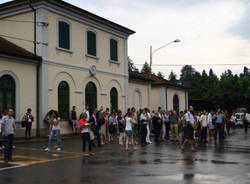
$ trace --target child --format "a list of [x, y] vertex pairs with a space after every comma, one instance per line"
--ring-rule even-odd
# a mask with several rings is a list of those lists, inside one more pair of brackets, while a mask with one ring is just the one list
[[86, 142], [87, 141], [88, 141], [89, 151], [90, 153], [91, 149], [91, 145], [90, 136], [89, 130], [90, 126], [90, 122], [89, 124], [87, 120], [86, 117], [87, 119], [87, 115], [88, 114], [84, 113], [83, 112], [82, 117], [79, 121], [78, 124], [78, 129], [81, 134], [82, 138], [82, 151], [85, 152]]

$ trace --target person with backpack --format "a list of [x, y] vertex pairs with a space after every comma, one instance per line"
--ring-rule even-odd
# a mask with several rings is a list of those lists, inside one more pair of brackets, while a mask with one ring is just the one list
[[104, 138], [105, 130], [105, 120], [103, 112], [103, 106], [101, 106], [99, 110], [96, 114], [96, 118], [98, 129], [99, 130], [98, 133], [97, 137], [98, 141], [98, 146], [101, 147], [99, 146], [104, 145], [105, 137]]
[[26, 126], [25, 131], [25, 138], [26, 140], [31, 139], [31, 135], [32, 123], [34, 120], [34, 118], [32, 114], [31, 113], [32, 109], [31, 111], [31, 108], [28, 108], [27, 111], [23, 117], [23, 119], [22, 119], [25, 123], [25, 128]]

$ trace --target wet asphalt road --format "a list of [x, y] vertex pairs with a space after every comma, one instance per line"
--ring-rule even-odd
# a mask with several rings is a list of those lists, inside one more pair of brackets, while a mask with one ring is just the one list
[[14, 163], [7, 165], [0, 163], [0, 179], [1, 183], [14, 184], [20, 183], [31, 184], [35, 183], [38, 184], [50, 183], [57, 184], [66, 184], [70, 183], [75, 184], [82, 183], [109, 184], [152, 183], [156, 184], [161, 183], [167, 183], [171, 184], [180, 183], [195, 184], [228, 183], [237, 184], [250, 183], [250, 135], [245, 135], [242, 129], [237, 129], [235, 134], [228, 137], [224, 143], [214, 145], [214, 142], [197, 147], [197, 151], [193, 153], [188, 150], [183, 153], [180, 151], [178, 143], [168, 142], [157, 144], [154, 143], [145, 147], [138, 146], [136, 151], [131, 151], [127, 152], [116, 143], [112, 143], [106, 146], [93, 150], [94, 155], [88, 156], [84, 155], [81, 151], [81, 140], [77, 138], [63, 141], [63, 152], [58, 152], [54, 151], [49, 153], [43, 151], [47, 143], [35, 143], [17, 144], [14, 153]]

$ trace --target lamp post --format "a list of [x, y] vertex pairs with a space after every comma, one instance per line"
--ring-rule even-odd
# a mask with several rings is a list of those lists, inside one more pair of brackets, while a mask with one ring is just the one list
[[[160, 47], [154, 50], [153, 50], [151, 45], [150, 47], [150, 81], [152, 78], [152, 68], [153, 54], [157, 51], [173, 43], [177, 43], [180, 42], [180, 39], [177, 39], [175, 40], [163, 45]], [[149, 96], [149, 106], [151, 107], [149, 107], [152, 111], [152, 98], [151, 93], [152, 83], [150, 83], [148, 92]]]
[[173, 43], [177, 43], [180, 42], [180, 39], [176, 39], [176, 40], [170, 42], [166, 44], [165, 44], [162, 46], [154, 50], [152, 50], [152, 46], [150, 46], [150, 71], [152, 71], [152, 66], [153, 54], [157, 51]]

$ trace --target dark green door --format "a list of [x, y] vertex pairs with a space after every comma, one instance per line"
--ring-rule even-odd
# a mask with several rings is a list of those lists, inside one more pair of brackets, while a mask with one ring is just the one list
[[173, 108], [177, 113], [178, 115], [179, 111], [179, 99], [177, 95], [174, 95], [173, 100]]
[[15, 86], [15, 82], [12, 77], [8, 75], [5, 75], [0, 78], [0, 111], [5, 112], [3, 111], [10, 109], [8, 108], [12, 108], [15, 112], [15, 92], [16, 88]]
[[58, 108], [59, 114], [62, 120], [67, 120], [69, 117], [69, 86], [67, 82], [64, 81], [60, 82], [60, 83], [58, 87]]
[[85, 91], [85, 105], [89, 107], [89, 111], [91, 115], [93, 111], [96, 107], [97, 109], [97, 90], [95, 84], [93, 82], [89, 82], [86, 86]]
[[117, 112], [118, 108], [118, 93], [116, 89], [116, 88], [113, 87], [110, 91], [110, 96], [111, 110], [115, 109]]

